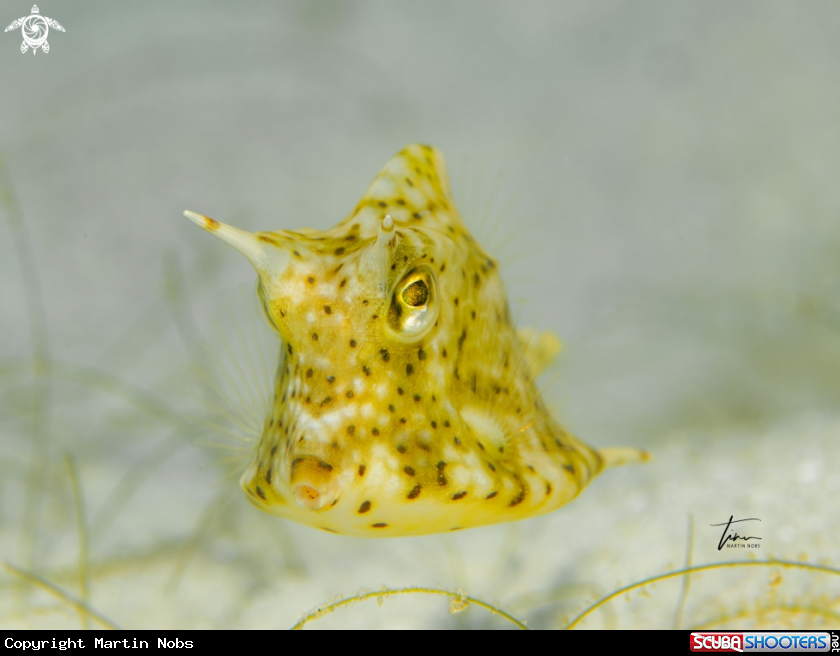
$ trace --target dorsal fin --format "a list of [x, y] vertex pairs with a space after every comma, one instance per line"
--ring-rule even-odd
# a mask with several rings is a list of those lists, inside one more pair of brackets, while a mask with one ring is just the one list
[[461, 223], [453, 202], [444, 158], [440, 152], [428, 145], [412, 144], [391, 158], [382, 169], [356, 206], [352, 216], [367, 208], [390, 213], [396, 221], [419, 222], [433, 219], [441, 212], [445, 213], [450, 222]]

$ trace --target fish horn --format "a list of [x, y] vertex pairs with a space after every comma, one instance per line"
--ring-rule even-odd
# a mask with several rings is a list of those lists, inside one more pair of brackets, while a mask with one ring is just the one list
[[261, 276], [266, 274], [270, 276], [282, 272], [288, 263], [289, 255], [286, 250], [278, 247], [278, 243], [276, 239], [248, 232], [234, 227], [208, 217], [186, 210], [183, 215], [197, 225], [214, 234], [243, 254]]
[[376, 248], [380, 250], [384, 250], [388, 242], [394, 235], [394, 222], [390, 214], [386, 214], [382, 221], [378, 235], [376, 244]]
[[384, 281], [390, 261], [390, 245], [395, 236], [395, 225], [393, 219], [390, 215], [385, 215], [380, 226], [376, 241], [368, 247], [362, 257], [360, 265], [360, 273], [369, 275], [375, 280]]

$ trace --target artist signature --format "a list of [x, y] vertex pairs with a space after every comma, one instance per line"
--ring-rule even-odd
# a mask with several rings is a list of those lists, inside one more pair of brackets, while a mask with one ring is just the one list
[[756, 536], [740, 536], [737, 532], [733, 530], [731, 536], [729, 532], [731, 524], [740, 522], [753, 521], [762, 521], [758, 518], [750, 518], [735, 520], [732, 514], [726, 523], [714, 524], [710, 526], [725, 526], [724, 530], [718, 545], [718, 550], [721, 550], [731, 540], [734, 546], [739, 539], [747, 542], [750, 540], [761, 540], [761, 538]]

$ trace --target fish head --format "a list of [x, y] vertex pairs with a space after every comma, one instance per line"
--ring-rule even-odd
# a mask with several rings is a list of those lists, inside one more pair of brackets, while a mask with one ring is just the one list
[[520, 366], [524, 352], [510, 317], [506, 296], [495, 260], [484, 252], [466, 228], [453, 202], [442, 155], [430, 146], [411, 145], [389, 161], [352, 212], [333, 229], [248, 233], [190, 212], [187, 217], [234, 246], [250, 260], [258, 274], [258, 292], [267, 320], [283, 341], [274, 387], [274, 398], [256, 454], [240, 480], [250, 500], [264, 510], [333, 532], [361, 535], [405, 535], [435, 532], [517, 518], [499, 509], [518, 507], [532, 488], [548, 489], [533, 467], [517, 459], [516, 431], [552, 430], [527, 371]]

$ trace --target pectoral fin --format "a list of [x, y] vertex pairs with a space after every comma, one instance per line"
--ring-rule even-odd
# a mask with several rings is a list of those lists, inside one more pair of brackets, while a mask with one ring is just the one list
[[557, 335], [550, 331], [539, 334], [534, 328], [526, 328], [516, 331], [525, 348], [525, 360], [533, 378], [540, 375], [562, 350], [562, 343]]

